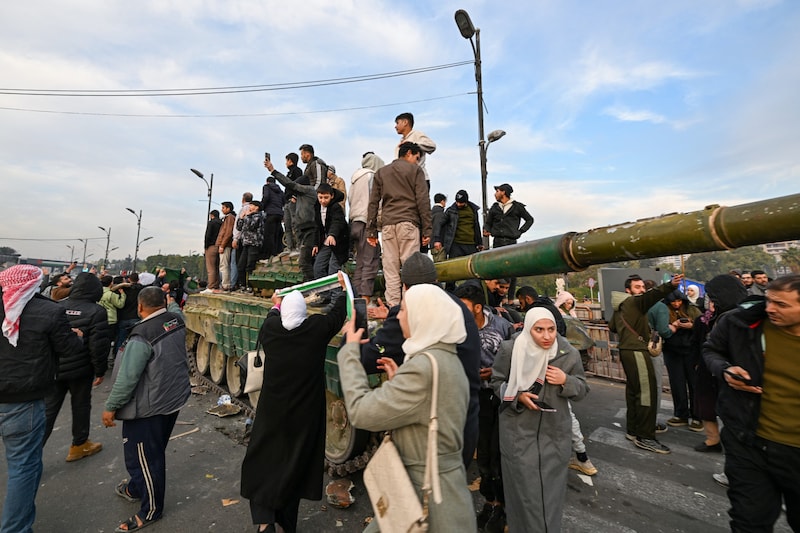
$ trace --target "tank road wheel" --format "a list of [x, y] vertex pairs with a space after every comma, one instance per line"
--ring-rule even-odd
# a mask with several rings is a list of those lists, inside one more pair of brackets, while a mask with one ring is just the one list
[[225, 373], [227, 361], [227, 357], [219, 346], [218, 344], [211, 344], [209, 355], [209, 371], [211, 380], [218, 385], [223, 383], [225, 377]]
[[260, 389], [259, 391], [248, 393], [249, 401], [254, 411], [257, 407], [260, 394]]
[[225, 373], [227, 386], [229, 393], [232, 397], [240, 397], [243, 393], [243, 388], [240, 381], [241, 369], [238, 364], [238, 358], [234, 356], [235, 357], [227, 357], [226, 369]]
[[354, 428], [349, 420], [343, 400], [329, 391], [326, 391], [326, 441], [325, 454], [328, 461], [333, 464], [338, 465], [342, 464], [355, 455], [360, 454], [364, 449], [369, 437], [369, 432]]
[[197, 370], [198, 374], [203, 375], [207, 374], [209, 369], [209, 365], [210, 345], [204, 336], [200, 335], [197, 342], [195, 354]]

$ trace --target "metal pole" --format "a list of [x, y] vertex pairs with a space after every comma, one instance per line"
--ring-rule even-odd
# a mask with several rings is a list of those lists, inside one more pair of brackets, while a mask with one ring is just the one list
[[[482, 229], [485, 228], [488, 216], [487, 185], [487, 157], [486, 153], [487, 149], [484, 133], [483, 98], [480, 44], [480, 28], [475, 28], [475, 44], [474, 48], [475, 66], [475, 76], [477, 87], [478, 120], [479, 132], [479, 145], [481, 172], [482, 212]], [[483, 236], [483, 245], [484, 249], [489, 249], [489, 236]]]
[[82, 262], [84, 266], [86, 263], [86, 256], [88, 241], [88, 239], [78, 239], [84, 243], [83, 257], [83, 261]]
[[110, 244], [111, 227], [108, 228], [107, 239], [107, 243], [104, 257], [103, 268], [107, 270], [108, 257]]

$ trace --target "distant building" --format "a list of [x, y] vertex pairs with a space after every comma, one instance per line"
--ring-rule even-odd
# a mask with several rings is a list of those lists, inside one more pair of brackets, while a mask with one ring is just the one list
[[765, 244], [761, 245], [761, 248], [767, 253], [773, 256], [779, 256], [789, 248], [792, 247], [800, 248], [800, 240], [794, 240], [792, 241], [786, 241], [782, 242]]

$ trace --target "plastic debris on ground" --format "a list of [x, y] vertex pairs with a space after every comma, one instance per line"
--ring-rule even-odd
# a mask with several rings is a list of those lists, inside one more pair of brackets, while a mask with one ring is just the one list
[[332, 506], [339, 508], [346, 508], [353, 504], [356, 501], [351, 492], [354, 486], [353, 482], [348, 479], [339, 479], [330, 482], [326, 487], [325, 491], [328, 503]]

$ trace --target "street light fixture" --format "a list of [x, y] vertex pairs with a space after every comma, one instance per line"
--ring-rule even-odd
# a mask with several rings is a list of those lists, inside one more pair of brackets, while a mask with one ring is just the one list
[[73, 245], [67, 245], [65, 246], [71, 250], [70, 257], [70, 261], [69, 259], [70, 264], [72, 263], [74, 256], [74, 252], [75, 246]]
[[[204, 181], [207, 187], [208, 203], [207, 214], [205, 222], [207, 224], [209, 220], [211, 210], [211, 206], [213, 186], [213, 173], [211, 173], [210, 178], [210, 182], [204, 178], [204, 174], [201, 172], [193, 168], [189, 170], [202, 180]], [[203, 267], [204, 277], [207, 278], [208, 274], [206, 268], [205, 262], [203, 262]]]
[[[479, 149], [481, 169], [483, 228], [485, 226], [488, 215], [487, 186], [487, 168], [486, 153], [488, 145], [504, 136], [505, 132], [501, 130], [496, 130], [490, 133], [488, 143], [484, 138], [484, 119], [483, 115], [484, 107], [482, 85], [482, 79], [480, 45], [480, 29], [474, 26], [468, 13], [462, 9], [455, 11], [455, 21], [463, 38], [469, 40], [474, 54], [474, 63], [477, 92], [479, 139]], [[488, 249], [489, 241], [488, 236], [483, 236], [483, 247]]]
[[138, 255], [139, 247], [142, 241], [139, 240], [140, 235], [142, 214], [142, 210], [140, 208], [138, 215], [134, 210], [130, 208], [125, 209], [134, 215], [137, 219], [137, 229], [136, 244], [133, 265], [133, 270], [135, 273], [137, 269]]
[[99, 225], [98, 228], [105, 232], [107, 236], [107, 241], [104, 258], [102, 268], [105, 269], [107, 268], [109, 249], [110, 244], [111, 226], [107, 229]]
[[83, 260], [82, 262], [85, 266], [87, 255], [87, 249], [88, 239], [80, 239], [80, 238], [76, 240], [78, 240], [84, 244], [83, 256]]

